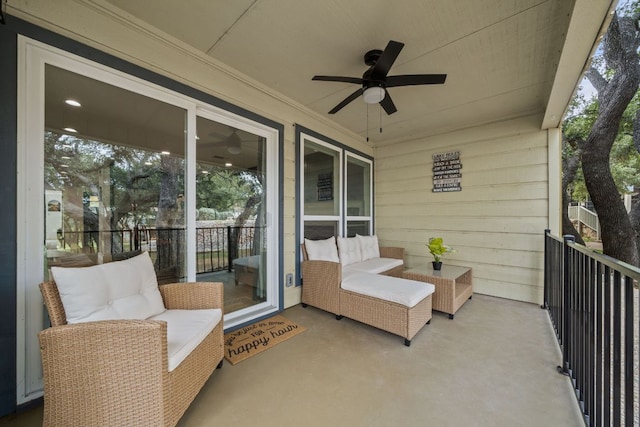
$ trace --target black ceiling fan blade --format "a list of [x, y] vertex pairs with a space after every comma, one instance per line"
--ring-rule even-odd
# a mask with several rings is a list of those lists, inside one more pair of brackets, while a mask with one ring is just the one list
[[372, 80], [384, 80], [393, 64], [397, 58], [404, 46], [404, 43], [390, 40], [387, 46], [380, 56], [371, 70], [370, 76]]
[[447, 74], [417, 74], [415, 75], [404, 75], [388, 76], [386, 82], [386, 87], [393, 87], [413, 85], [443, 84], [446, 80]]
[[317, 75], [312, 78], [312, 80], [322, 81], [339, 82], [341, 82], [357, 84], [362, 84], [363, 82], [362, 78], [351, 77], [333, 76], [325, 76]]
[[334, 114], [340, 110], [348, 104], [359, 97], [362, 93], [364, 89], [360, 88], [354, 92], [337, 105], [330, 111], [329, 110], [329, 114]]
[[390, 115], [396, 112], [397, 110], [396, 106], [392, 100], [388, 91], [385, 91], [385, 96], [381, 102], [380, 100], [380, 104], [387, 114]]

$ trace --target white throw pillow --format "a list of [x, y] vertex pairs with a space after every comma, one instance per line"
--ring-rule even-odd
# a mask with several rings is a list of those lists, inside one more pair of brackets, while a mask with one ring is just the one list
[[309, 260], [315, 260], [336, 262], [340, 262], [338, 255], [335, 238], [333, 236], [324, 240], [310, 240], [305, 238], [304, 241], [307, 256]]
[[346, 238], [338, 237], [337, 239], [338, 245], [340, 262], [344, 266], [348, 265], [362, 261], [362, 257], [359, 242], [356, 237]]
[[68, 323], [77, 323], [101, 320], [130, 319], [145, 319], [163, 312], [165, 308], [158, 286], [153, 264], [148, 253], [144, 253], [129, 259], [89, 267], [77, 268], [71, 268], [51, 267], [51, 273], [56, 283], [66, 315]]
[[356, 237], [359, 241], [362, 258], [362, 262], [370, 259], [380, 258], [380, 254], [378, 240], [377, 236], [361, 236], [356, 233]]

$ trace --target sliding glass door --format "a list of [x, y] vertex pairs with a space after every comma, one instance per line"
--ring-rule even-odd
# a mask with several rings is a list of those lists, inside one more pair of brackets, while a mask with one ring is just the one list
[[196, 169], [196, 255], [197, 281], [222, 281], [225, 285], [225, 312], [230, 313], [245, 310], [268, 301], [267, 224], [267, 160], [268, 154], [266, 138], [262, 136], [229, 124], [219, 122], [214, 115], [202, 112], [197, 116]]
[[43, 392], [37, 333], [48, 326], [37, 284], [47, 279], [50, 266], [80, 267], [122, 260], [146, 250], [152, 257], [159, 283], [213, 281], [225, 283], [225, 328], [230, 328], [281, 310], [280, 231], [280, 127], [241, 110], [230, 112], [205, 101], [214, 99], [200, 92], [197, 99], [25, 38], [20, 38], [18, 180], [18, 305], [18, 359], [26, 362], [18, 367], [18, 404]]

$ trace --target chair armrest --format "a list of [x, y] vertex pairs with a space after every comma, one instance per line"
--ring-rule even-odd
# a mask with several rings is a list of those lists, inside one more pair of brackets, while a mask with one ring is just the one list
[[223, 284], [218, 282], [193, 282], [189, 283], [176, 283], [161, 285], [159, 287], [166, 309], [200, 309], [223, 308]]
[[328, 261], [310, 260], [306, 260], [301, 263], [302, 270], [303, 286], [309, 285], [313, 285], [319, 282], [326, 286], [328, 283], [330, 286], [334, 285], [339, 287], [341, 280], [342, 266], [340, 263]]
[[380, 247], [379, 249], [381, 258], [391, 258], [404, 260], [404, 248], [400, 247]]
[[342, 264], [328, 261], [308, 260], [302, 262], [302, 302], [335, 314], [340, 314], [339, 294], [342, 276]]
[[[149, 422], [154, 425], [162, 425], [162, 410], [148, 411], [163, 401], [163, 383], [168, 370], [166, 322], [141, 320], [116, 320], [91, 322], [53, 327], [41, 331], [38, 336], [42, 355], [43, 373], [45, 388], [45, 417], [55, 418], [46, 420], [44, 425], [78, 425], [80, 418], [84, 424], [121, 425], [140, 422]], [[124, 411], [129, 418], [127, 423], [122, 417]]]

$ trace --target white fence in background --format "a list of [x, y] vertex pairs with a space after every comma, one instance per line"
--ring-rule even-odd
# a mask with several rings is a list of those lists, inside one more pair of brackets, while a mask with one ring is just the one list
[[590, 228], [595, 231], [597, 240], [600, 240], [600, 226], [599, 222], [598, 215], [592, 211], [582, 206], [568, 206], [568, 215], [571, 220], [575, 220], [579, 221], [580, 225], [584, 225]]

